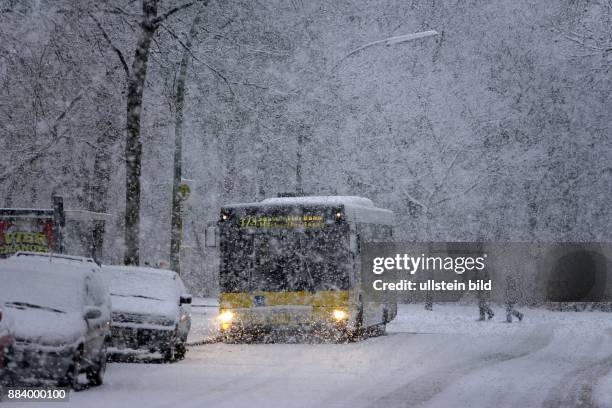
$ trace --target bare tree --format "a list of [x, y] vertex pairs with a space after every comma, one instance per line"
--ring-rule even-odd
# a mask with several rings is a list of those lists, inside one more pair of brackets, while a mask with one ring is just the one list
[[156, 31], [167, 18], [179, 11], [191, 6], [195, 2], [190, 2], [173, 8], [158, 16], [158, 6], [159, 0], [142, 0], [142, 17], [133, 62], [129, 73], [127, 97], [127, 133], [125, 149], [126, 169], [126, 178], [125, 247], [124, 264], [129, 265], [138, 265], [140, 261], [139, 241], [140, 223], [141, 170], [142, 154], [142, 147], [140, 129], [144, 87], [147, 71], [147, 66], [151, 44]]

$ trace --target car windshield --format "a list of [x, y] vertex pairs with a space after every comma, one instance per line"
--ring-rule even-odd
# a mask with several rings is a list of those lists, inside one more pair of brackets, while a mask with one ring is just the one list
[[171, 301], [178, 300], [178, 296], [175, 283], [172, 276], [159, 274], [154, 271], [131, 269], [124, 269], [104, 268], [111, 295], [119, 297], [128, 297], [148, 299], [152, 300]]
[[37, 310], [60, 313], [75, 312], [81, 312], [83, 307], [84, 293], [84, 280], [78, 278], [78, 272], [73, 270], [59, 272], [42, 266], [50, 262], [38, 262], [30, 267], [23, 265], [12, 267], [4, 262], [0, 266], [0, 297], [6, 306], [13, 308]]

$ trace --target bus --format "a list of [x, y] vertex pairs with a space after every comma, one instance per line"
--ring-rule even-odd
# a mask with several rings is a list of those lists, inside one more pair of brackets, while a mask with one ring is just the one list
[[351, 339], [366, 331], [383, 333], [386, 325], [397, 315], [397, 302], [386, 298], [376, 302], [364, 302], [361, 290], [361, 246], [368, 241], [387, 241], [393, 238], [394, 212], [376, 207], [370, 199], [352, 196], [305, 196], [269, 198], [257, 203], [244, 203], [222, 206], [217, 224], [220, 254], [219, 285], [219, 327], [222, 338], [227, 341], [249, 341], [262, 335], [279, 331], [302, 331], [330, 334], [339, 339]]

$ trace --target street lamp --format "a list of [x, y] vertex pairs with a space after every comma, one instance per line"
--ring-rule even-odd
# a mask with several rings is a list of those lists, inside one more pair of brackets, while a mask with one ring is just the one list
[[370, 47], [383, 44], [387, 46], [394, 45], [419, 39], [438, 35], [438, 32], [434, 30], [426, 31], [391, 37], [381, 40], [379, 40], [368, 43], [353, 50], [343, 57], [332, 69], [333, 71], [345, 60], [351, 56], [358, 53], [363, 50]]

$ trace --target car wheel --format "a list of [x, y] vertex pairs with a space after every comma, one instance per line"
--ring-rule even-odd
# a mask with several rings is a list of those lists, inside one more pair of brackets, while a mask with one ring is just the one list
[[104, 346], [100, 352], [99, 359], [98, 363], [94, 366], [87, 369], [86, 373], [89, 384], [93, 386], [99, 386], [103, 384], [107, 361], [107, 356], [106, 347]]
[[0, 370], [0, 387], [8, 387], [13, 386], [14, 382], [13, 375], [10, 368], [12, 364], [11, 362], [11, 358], [13, 351], [12, 346], [4, 350], [4, 366]]
[[186, 352], [186, 342], [187, 341], [183, 340], [176, 345], [175, 350], [175, 359], [180, 360], [184, 359]]
[[67, 371], [63, 379], [58, 382], [58, 386], [63, 387], [69, 387], [76, 391], [80, 391], [82, 387], [79, 382], [79, 376], [81, 373], [81, 350], [79, 349], [75, 354], [72, 361], [69, 366]]
[[163, 359], [164, 361], [169, 363], [170, 362], [174, 361], [176, 358], [176, 349], [174, 344], [174, 340], [162, 351]]

